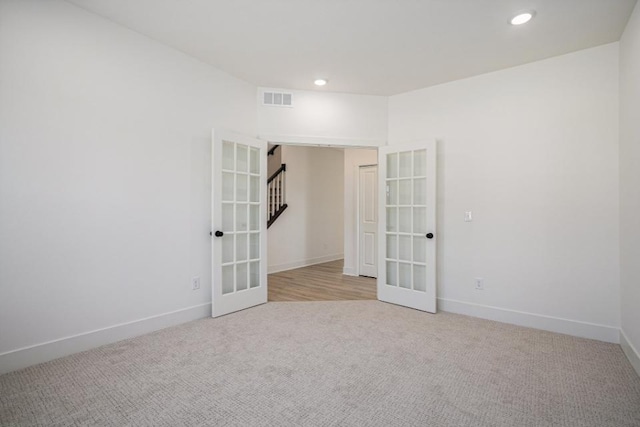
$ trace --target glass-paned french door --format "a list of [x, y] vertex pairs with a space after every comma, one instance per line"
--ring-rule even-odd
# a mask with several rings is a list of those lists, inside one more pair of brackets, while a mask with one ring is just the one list
[[379, 252], [378, 296], [380, 300], [434, 313], [436, 309], [435, 239], [436, 163], [435, 141], [407, 145], [379, 147]]
[[215, 317], [263, 303], [267, 302], [266, 251], [266, 142], [256, 139], [228, 132], [214, 130], [212, 141], [212, 264], [212, 315]]

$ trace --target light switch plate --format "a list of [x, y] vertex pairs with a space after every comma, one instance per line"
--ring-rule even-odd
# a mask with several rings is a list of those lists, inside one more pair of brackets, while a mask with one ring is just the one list
[[472, 213], [471, 211], [467, 211], [465, 212], [464, 221], [467, 222], [471, 222], [472, 220]]

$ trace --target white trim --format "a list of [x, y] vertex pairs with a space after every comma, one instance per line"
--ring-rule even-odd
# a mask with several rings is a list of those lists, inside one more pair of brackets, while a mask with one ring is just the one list
[[344, 267], [343, 270], [343, 275], [358, 277], [358, 274], [355, 268]]
[[[355, 272], [354, 276], [359, 276], [360, 274], [360, 231], [360, 202], [361, 204], [360, 196], [360, 177], [361, 165], [355, 165], [355, 169], [354, 174], [355, 180], [356, 206], [355, 213], [356, 211], [355, 220], [355, 239], [356, 243], [355, 260]], [[377, 246], [377, 240], [376, 243]]]
[[438, 309], [443, 311], [471, 316], [506, 323], [586, 338], [619, 344], [620, 331], [618, 327], [598, 324], [543, 315], [461, 301], [442, 298], [438, 298]]
[[303, 135], [258, 135], [260, 139], [265, 140], [272, 144], [309, 145], [343, 147], [358, 147], [367, 148], [385, 146], [387, 145], [387, 141], [356, 138], [343, 138]]
[[205, 303], [173, 311], [140, 319], [57, 339], [5, 352], [0, 354], [0, 374], [9, 372], [72, 354], [148, 333], [161, 329], [187, 322], [211, 316], [211, 303]]
[[268, 273], [270, 274], [299, 268], [313, 265], [328, 262], [339, 260], [344, 258], [344, 254], [335, 254], [319, 257], [306, 259], [293, 262], [276, 265], [272, 265], [268, 267]]
[[628, 338], [623, 329], [620, 329], [620, 344], [624, 353], [635, 370], [640, 377], [640, 352], [636, 349]]

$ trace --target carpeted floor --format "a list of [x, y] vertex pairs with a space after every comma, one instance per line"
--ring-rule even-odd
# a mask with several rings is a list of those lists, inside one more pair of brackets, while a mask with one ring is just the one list
[[216, 426], [221, 425], [254, 426], [615, 426], [640, 426], [640, 380], [617, 345], [444, 313], [433, 315], [375, 301], [271, 303], [216, 319], [204, 319], [0, 376], [0, 425]]

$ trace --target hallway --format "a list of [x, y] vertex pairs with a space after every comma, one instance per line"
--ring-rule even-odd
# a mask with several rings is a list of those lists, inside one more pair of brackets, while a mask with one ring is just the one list
[[343, 259], [268, 275], [268, 301], [272, 302], [279, 301], [325, 301], [348, 300], [376, 300], [376, 278], [347, 276], [342, 274], [343, 266]]

